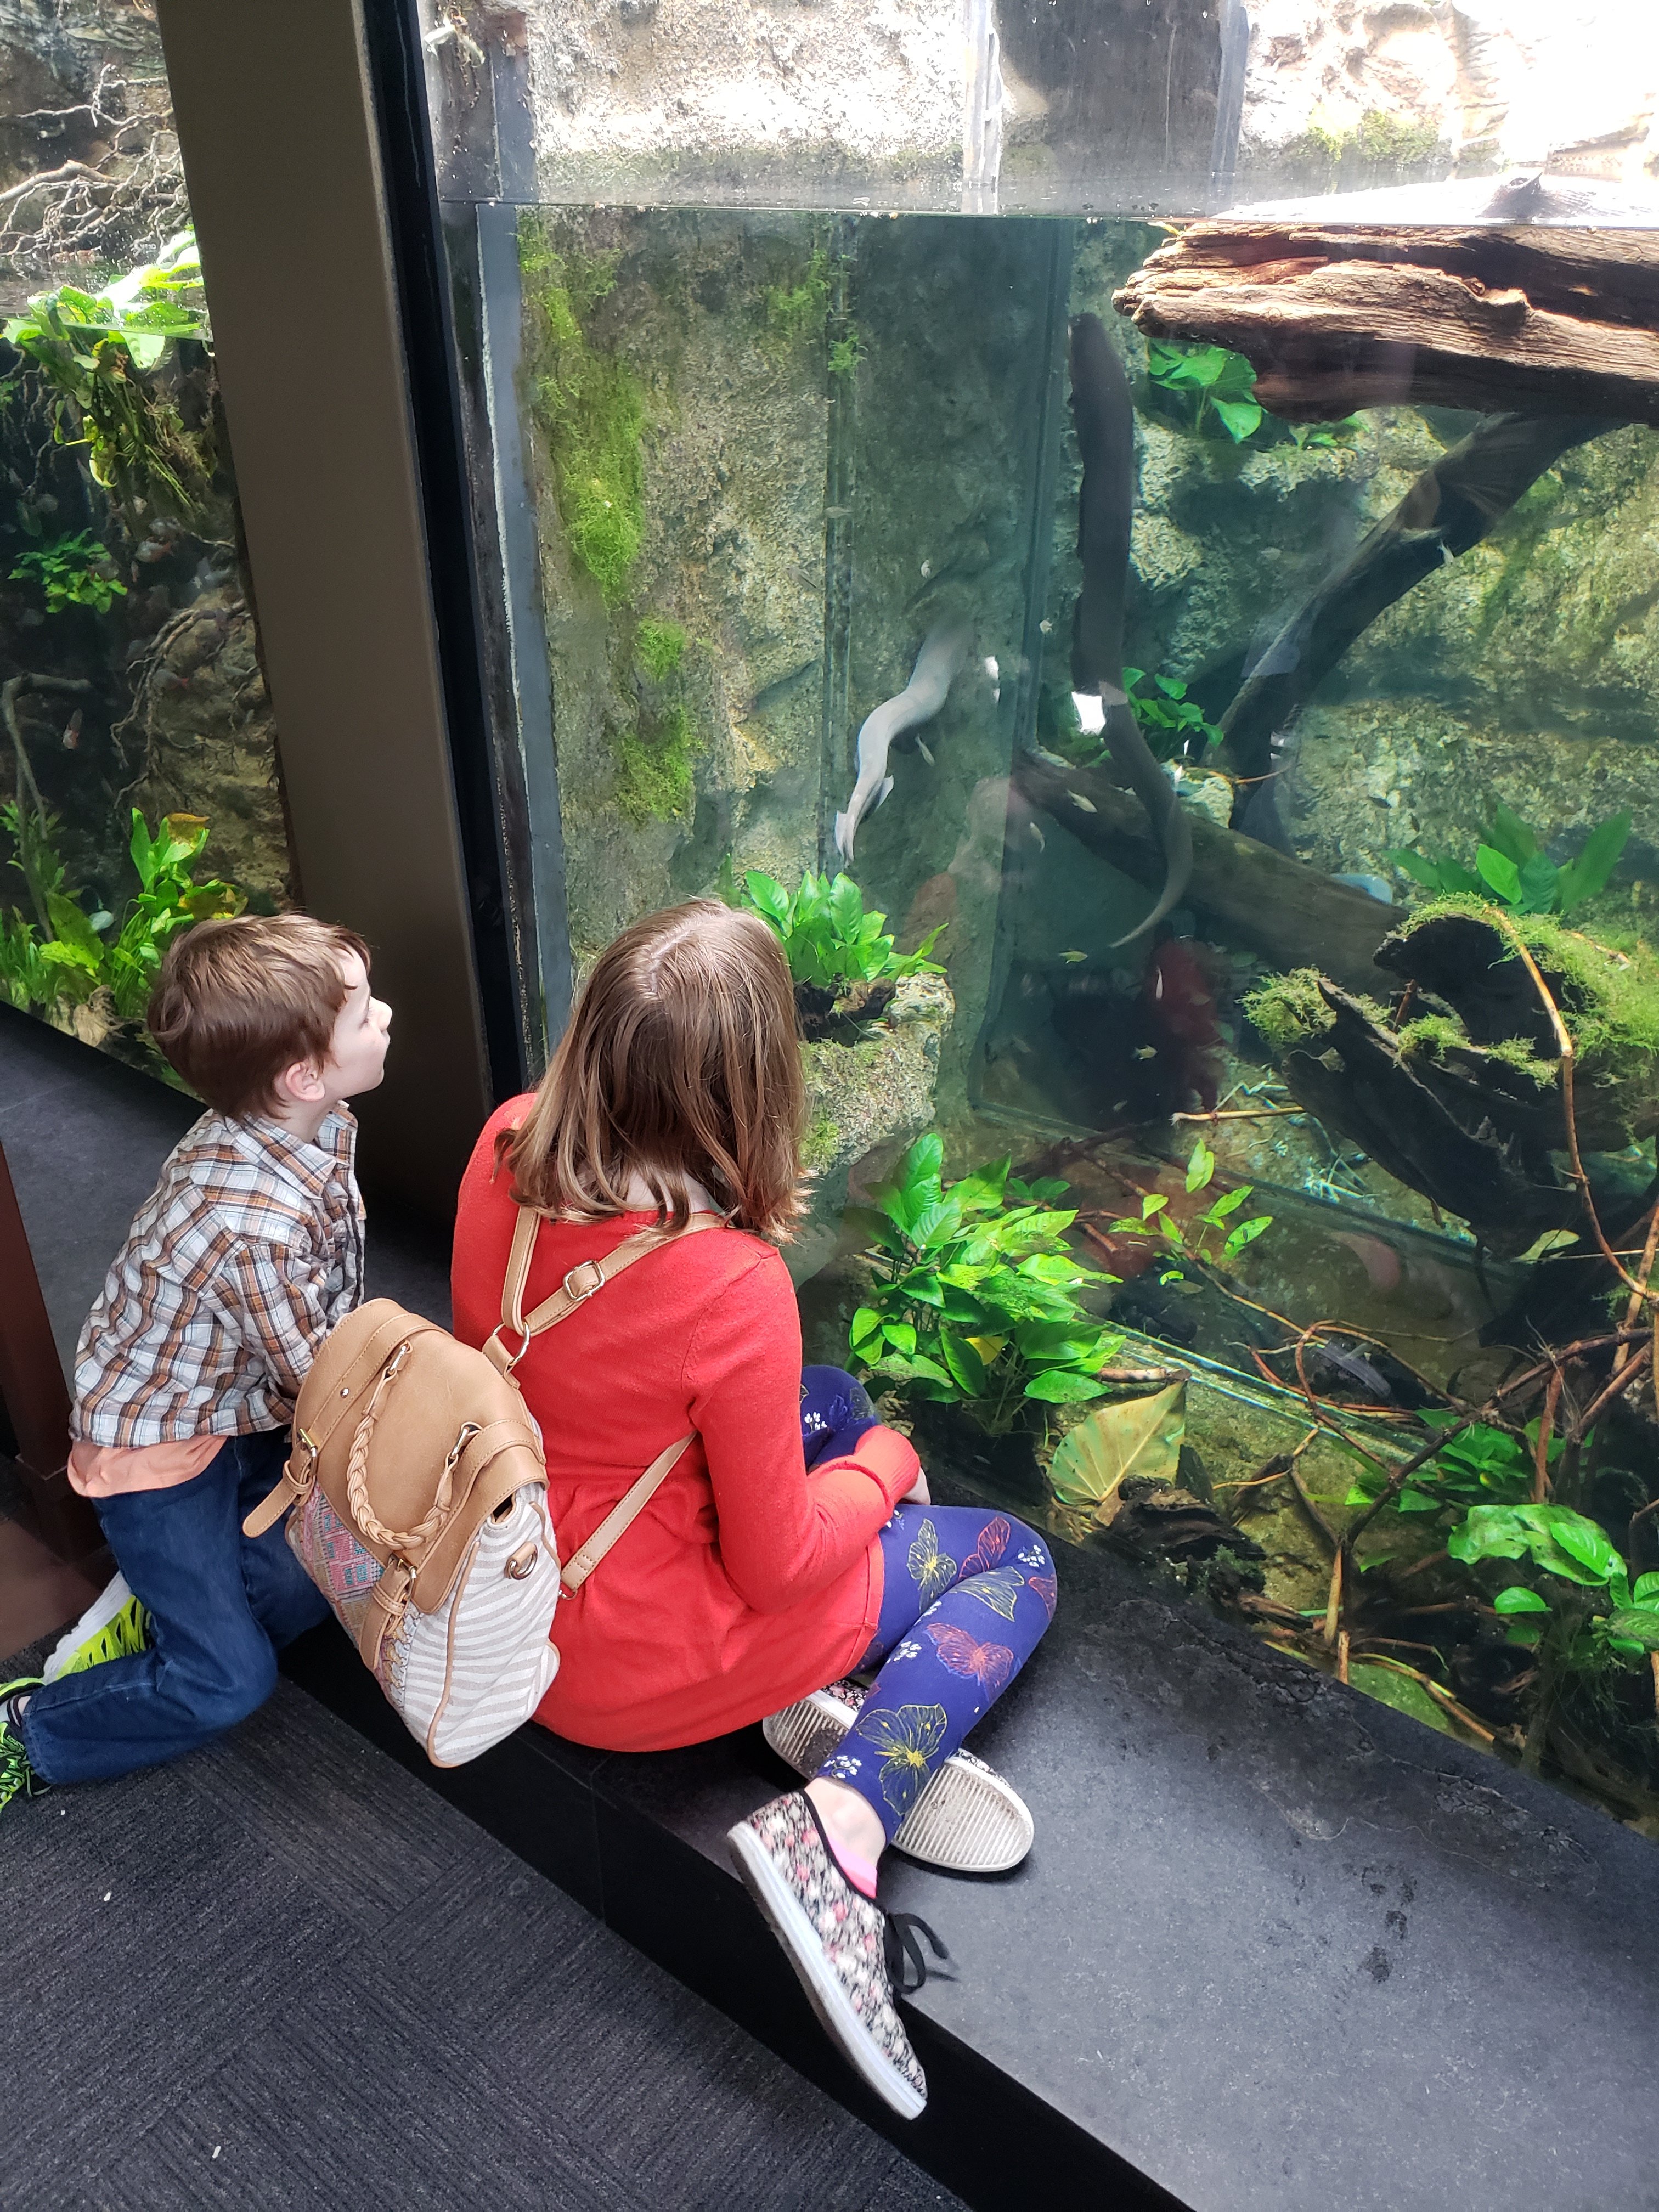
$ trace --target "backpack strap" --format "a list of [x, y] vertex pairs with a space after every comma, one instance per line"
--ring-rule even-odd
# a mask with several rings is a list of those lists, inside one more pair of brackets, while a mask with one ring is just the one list
[[[648, 1253], [682, 1237], [726, 1225], [723, 1216], [711, 1212], [694, 1212], [679, 1231], [653, 1227], [633, 1234], [601, 1259], [581, 1261], [567, 1273], [559, 1290], [526, 1316], [521, 1305], [542, 1215], [531, 1207], [520, 1208], [503, 1285], [501, 1321], [482, 1349], [501, 1373], [510, 1375], [534, 1337], [560, 1322], [622, 1273]], [[520, 1340], [511, 1350], [503, 1339], [508, 1330]]]
[[[582, 1261], [566, 1275], [559, 1290], [526, 1316], [521, 1307], [541, 1216], [532, 1208], [520, 1207], [503, 1285], [501, 1322], [483, 1348], [500, 1372], [510, 1375], [533, 1337], [555, 1326], [645, 1255], [684, 1236], [726, 1225], [724, 1216], [714, 1212], [695, 1212], [679, 1231], [650, 1228], [626, 1238], [601, 1260]], [[694, 1439], [695, 1430], [666, 1447], [634, 1482], [618, 1503], [561, 1570], [561, 1584], [566, 1594], [574, 1595], [640, 1514]], [[520, 1339], [516, 1350], [509, 1350], [503, 1335], [509, 1331]]]
[[562, 1567], [561, 1582], [566, 1593], [574, 1595], [649, 1501], [696, 1436], [694, 1431], [666, 1448], [636, 1480], [593, 1533]]

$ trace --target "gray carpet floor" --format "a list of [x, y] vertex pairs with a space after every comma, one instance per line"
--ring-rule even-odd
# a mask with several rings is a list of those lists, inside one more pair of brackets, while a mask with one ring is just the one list
[[0, 2203], [10, 2212], [167, 2212], [221, 2205], [241, 2212], [406, 2212], [415, 2207], [606, 2212], [733, 2207], [846, 2212], [934, 2212], [959, 2200], [290, 1685], [252, 1721], [209, 1753], [125, 1781], [15, 1802], [0, 1819]]

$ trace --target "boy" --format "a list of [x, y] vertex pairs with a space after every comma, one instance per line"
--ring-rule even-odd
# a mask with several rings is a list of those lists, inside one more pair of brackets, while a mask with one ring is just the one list
[[[356, 1126], [343, 1102], [381, 1082], [391, 1012], [369, 992], [368, 947], [352, 931], [293, 915], [200, 922], [169, 948], [148, 1014], [157, 1044], [210, 1108], [175, 1148], [109, 1273], [77, 1345], [70, 1481], [94, 1501], [131, 1598], [113, 1621], [103, 1604], [88, 1620], [99, 1629], [51, 1680], [0, 1685], [0, 1806], [52, 1784], [105, 1778], [176, 1757], [207, 1741], [253, 1711], [275, 1687], [276, 1649], [325, 1616], [326, 1604], [289, 1552], [280, 1524], [250, 1541], [240, 1524], [280, 1477], [295, 1395], [322, 1338], [361, 1298], [363, 1213], [353, 1170]], [[112, 1644], [125, 1655], [88, 1664]]]

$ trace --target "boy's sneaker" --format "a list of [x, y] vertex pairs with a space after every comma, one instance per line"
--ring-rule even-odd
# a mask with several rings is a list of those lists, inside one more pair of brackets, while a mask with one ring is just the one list
[[727, 1838], [738, 1871], [778, 1939], [821, 2022], [863, 2080], [902, 2118], [916, 2118], [927, 2105], [927, 2080], [895, 2008], [893, 1984], [907, 1957], [915, 1964], [917, 1988], [927, 1974], [915, 1931], [926, 1936], [940, 1958], [948, 1955], [932, 1932], [909, 1915], [888, 1916], [848, 1883], [830, 1851], [813, 1806], [803, 1791], [774, 1800], [730, 1831]]
[[47, 1683], [119, 1657], [135, 1655], [149, 1647], [150, 1615], [118, 1573], [81, 1619], [61, 1638], [45, 1663], [43, 1680]]
[[[1006, 1871], [1024, 1861], [1034, 1840], [1034, 1823], [1030, 1810], [1011, 1784], [988, 1764], [959, 1749], [934, 1774], [892, 1840], [895, 1847], [921, 1863], [951, 1871], [981, 1874]], [[832, 1685], [764, 1719], [762, 1730], [770, 1747], [802, 1777], [811, 1778], [832, 1757], [854, 1721], [869, 1690], [848, 1679]]]
[[3, 1810], [15, 1796], [38, 1796], [48, 1786], [33, 1771], [15, 1719], [13, 1703], [15, 1697], [41, 1686], [40, 1678], [22, 1678], [0, 1685], [0, 1810]]

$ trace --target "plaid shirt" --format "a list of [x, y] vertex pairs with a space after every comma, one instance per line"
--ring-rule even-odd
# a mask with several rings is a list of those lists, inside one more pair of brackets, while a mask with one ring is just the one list
[[363, 1211], [354, 1174], [356, 1119], [337, 1109], [307, 1144], [267, 1118], [204, 1115], [168, 1156], [155, 1193], [138, 1214], [82, 1333], [76, 1355], [73, 1436], [99, 1446], [135, 1447], [210, 1434], [236, 1435], [287, 1425], [299, 1389], [325, 1335], [362, 1297]]

